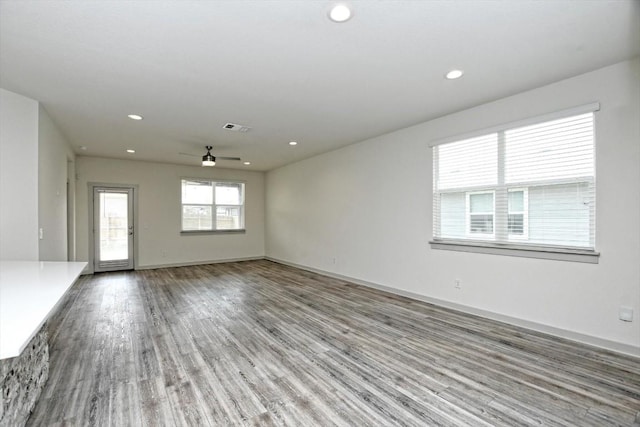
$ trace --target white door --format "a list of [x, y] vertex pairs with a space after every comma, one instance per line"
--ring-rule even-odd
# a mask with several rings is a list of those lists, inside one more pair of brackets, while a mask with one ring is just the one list
[[93, 226], [95, 251], [94, 256], [94, 272], [122, 270], [129, 270], [134, 268], [133, 247], [135, 232], [133, 224], [133, 188], [122, 188], [94, 187], [93, 197], [94, 201], [94, 217]]

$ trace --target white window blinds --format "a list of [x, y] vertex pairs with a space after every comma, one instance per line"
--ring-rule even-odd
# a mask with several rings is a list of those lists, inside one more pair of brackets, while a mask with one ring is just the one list
[[594, 112], [589, 112], [522, 126], [508, 127], [479, 136], [433, 146], [434, 172], [434, 241], [456, 240], [485, 241], [496, 243], [595, 250], [595, 170], [594, 147]]

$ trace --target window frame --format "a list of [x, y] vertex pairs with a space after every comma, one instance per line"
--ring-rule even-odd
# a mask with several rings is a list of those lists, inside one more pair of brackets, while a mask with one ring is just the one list
[[[180, 177], [180, 234], [185, 235], [229, 234], [246, 233], [246, 182], [239, 180], [232, 180], [208, 178]], [[207, 206], [211, 208], [211, 229], [184, 230], [184, 206]], [[182, 189], [185, 181], [199, 181], [211, 183], [212, 191], [212, 204], [192, 203], [184, 203], [183, 198]], [[231, 184], [236, 184], [241, 185], [241, 204], [236, 205], [224, 204], [216, 204], [216, 184]], [[238, 208], [240, 211], [240, 227], [231, 229], [217, 228], [217, 210], [219, 207], [226, 208]]]
[[[441, 218], [435, 219], [438, 214], [435, 198], [432, 205], [433, 229], [432, 239], [428, 242], [433, 249], [502, 255], [510, 256], [590, 263], [598, 263], [600, 254], [595, 246], [586, 248], [547, 244], [531, 244], [519, 243], [526, 238], [508, 233], [508, 192], [512, 190], [516, 191], [526, 189], [525, 196], [525, 210], [523, 219], [525, 230], [524, 236], [529, 236], [529, 187], [540, 183], [534, 183], [510, 187], [504, 183], [504, 176], [502, 174], [497, 185], [486, 188], [472, 188], [444, 189], [440, 194], [458, 192], [466, 193], [487, 190], [497, 191], [494, 197], [494, 235], [499, 231], [497, 221], [504, 221], [504, 230], [499, 233], [507, 233], [507, 240], [491, 241], [469, 238], [447, 238], [437, 237], [436, 224], [441, 224]], [[597, 162], [596, 129], [597, 116], [596, 112], [600, 110], [600, 105], [597, 101], [589, 104], [524, 119], [466, 133], [433, 140], [428, 143], [430, 148], [445, 144], [483, 136], [493, 133], [499, 133], [526, 126], [540, 124], [546, 122], [583, 114], [593, 113], [593, 131], [594, 145], [593, 149], [594, 163], [594, 169], [593, 176], [583, 181], [593, 186], [594, 196], [592, 201], [596, 203], [596, 172], [595, 167]], [[429, 150], [432, 154], [434, 195], [435, 191], [438, 158], [436, 150]], [[506, 214], [495, 212], [495, 204], [504, 203], [506, 198]], [[595, 216], [596, 210], [594, 205], [592, 213], [590, 233], [596, 234]], [[469, 226], [465, 223], [465, 234]], [[470, 210], [465, 205], [465, 211]], [[507, 215], [502, 219], [497, 217]], [[464, 214], [467, 222], [468, 215]], [[469, 200], [467, 195], [464, 200]], [[500, 155], [504, 156], [504, 151]]]

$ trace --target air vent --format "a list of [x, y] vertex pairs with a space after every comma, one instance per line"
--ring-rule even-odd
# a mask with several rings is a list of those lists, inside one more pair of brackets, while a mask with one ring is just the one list
[[222, 127], [225, 129], [230, 131], [241, 132], [246, 132], [251, 129], [250, 128], [250, 127], [243, 125], [232, 123], [227, 123]]

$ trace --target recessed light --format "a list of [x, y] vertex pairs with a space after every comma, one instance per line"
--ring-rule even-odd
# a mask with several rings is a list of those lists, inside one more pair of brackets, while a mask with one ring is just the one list
[[135, 114], [129, 114], [127, 117], [133, 120], [138, 120], [138, 121], [143, 119], [143, 116]]
[[87, 147], [85, 146], [79, 146], [80, 150], [86, 151], [87, 149]]
[[133, 149], [127, 149], [126, 152], [129, 153], [134, 153], [137, 152]]
[[337, 4], [330, 10], [329, 15], [330, 19], [335, 22], [344, 22], [350, 19], [351, 15], [351, 11], [347, 5], [343, 4]]
[[251, 165], [251, 162], [247, 161], [246, 161], [242, 164], [247, 165]]
[[445, 76], [446, 78], [451, 80], [460, 78], [465, 73], [461, 70], [456, 69], [449, 71]]
[[289, 142], [289, 145], [294, 146], [298, 144], [296, 141], [293, 141]]

